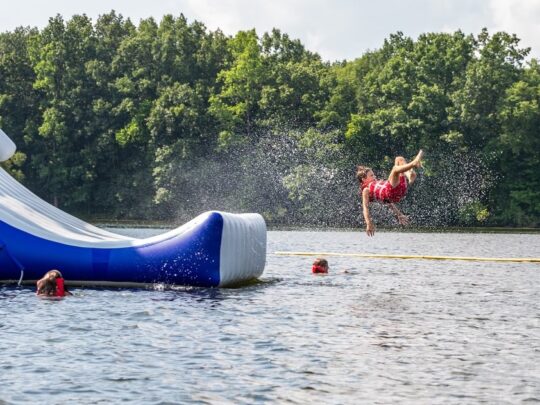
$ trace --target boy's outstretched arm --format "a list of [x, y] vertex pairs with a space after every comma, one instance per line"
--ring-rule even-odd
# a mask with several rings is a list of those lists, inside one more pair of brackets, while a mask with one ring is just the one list
[[394, 203], [390, 203], [388, 204], [390, 208], [394, 213], [395, 214], [400, 225], [408, 225], [409, 223], [409, 218], [406, 216], [401, 212], [400, 211]]
[[369, 213], [369, 189], [365, 188], [362, 192], [363, 215], [366, 222], [366, 232], [368, 236], [373, 236], [375, 232], [375, 227], [372, 222]]

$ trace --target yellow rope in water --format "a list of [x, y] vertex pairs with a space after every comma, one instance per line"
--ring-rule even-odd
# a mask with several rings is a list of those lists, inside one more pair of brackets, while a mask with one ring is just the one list
[[347, 253], [325, 252], [295, 252], [277, 251], [273, 254], [285, 256], [335, 256], [346, 257], [369, 258], [405, 259], [439, 260], [451, 260], [474, 261], [506, 262], [529, 262], [540, 263], [540, 258], [496, 258], [474, 257], [439, 256], [419, 255], [396, 255], [360, 253]]

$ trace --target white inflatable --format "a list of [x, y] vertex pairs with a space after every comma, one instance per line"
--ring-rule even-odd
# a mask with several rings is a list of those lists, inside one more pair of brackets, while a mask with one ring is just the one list
[[15, 152], [16, 150], [16, 146], [12, 140], [6, 135], [2, 129], [0, 129], [0, 161], [5, 161], [11, 158]]
[[[223, 287], [235, 285], [255, 279], [263, 273], [266, 256], [266, 227], [264, 219], [258, 214], [235, 214], [213, 211], [204, 213], [181, 227], [151, 238], [139, 239], [112, 233], [89, 224], [62, 211], [42, 200], [19, 183], [0, 167], [0, 283], [24, 282], [33, 283], [51, 269], [59, 269], [70, 285], [121, 286], [146, 286], [158, 283], [170, 285], [217, 286]], [[14, 153], [13, 142], [2, 131], [1, 158]]]

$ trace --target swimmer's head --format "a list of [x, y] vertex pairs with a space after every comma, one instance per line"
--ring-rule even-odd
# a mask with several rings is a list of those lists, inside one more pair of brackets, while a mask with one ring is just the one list
[[328, 273], [329, 267], [328, 262], [326, 259], [322, 258], [317, 258], [313, 263], [312, 268], [312, 272], [315, 273]]
[[61, 272], [58, 270], [54, 269], [47, 272], [44, 277], [45, 278], [52, 280], [56, 280], [58, 278], [63, 278]]

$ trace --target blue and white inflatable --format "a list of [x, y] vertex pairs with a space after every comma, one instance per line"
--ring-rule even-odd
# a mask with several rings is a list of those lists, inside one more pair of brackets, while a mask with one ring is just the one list
[[[56, 269], [61, 271], [68, 285], [127, 287], [150, 286], [154, 284], [227, 287], [240, 284], [257, 278], [263, 273], [266, 256], [266, 226], [263, 218], [258, 214], [234, 214], [214, 211], [205, 213], [176, 229], [147, 239], [138, 239], [115, 234], [89, 224], [64, 212], [42, 200], [19, 183], [0, 167], [0, 283], [34, 283], [49, 270]], [[15, 151], [15, 145], [0, 129], [0, 158], [6, 161]]]

